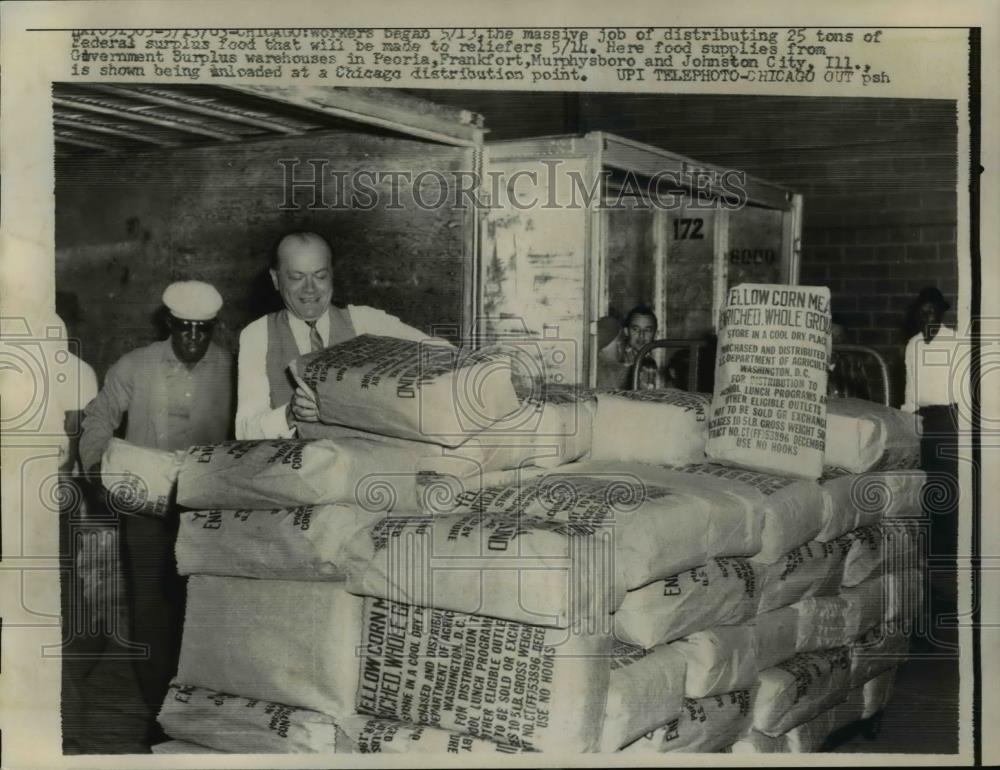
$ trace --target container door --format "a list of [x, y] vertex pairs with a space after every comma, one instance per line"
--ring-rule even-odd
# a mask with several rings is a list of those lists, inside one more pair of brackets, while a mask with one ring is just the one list
[[729, 213], [728, 247], [725, 254], [726, 288], [743, 283], [763, 283], [776, 284], [792, 282], [783, 246], [785, 213], [780, 210], [749, 206]]
[[620, 321], [624, 319], [629, 310], [638, 305], [646, 305], [658, 311], [660, 293], [657, 286], [657, 212], [651, 209], [637, 209], [621, 208], [607, 211], [605, 227], [606, 237], [605, 263], [607, 290], [607, 303], [601, 316], [610, 316]]
[[[630, 367], [628, 363], [616, 359], [621, 347], [630, 345], [623, 327], [630, 310], [638, 306], [646, 306], [652, 310], [659, 322], [653, 338], [663, 337], [662, 249], [663, 212], [649, 206], [640, 206], [628, 198], [620, 198], [616, 185], [612, 182], [605, 187], [605, 209], [602, 213], [603, 269], [604, 294], [598, 314], [605, 324], [617, 323], [620, 327], [619, 338], [597, 352], [597, 385], [609, 388], [628, 386]], [[658, 365], [662, 366], [662, 350], [653, 354]]]
[[519, 158], [489, 161], [490, 180], [498, 194], [487, 212], [483, 228], [480, 273], [480, 318], [475, 332], [483, 345], [503, 341], [518, 346], [525, 355], [514, 361], [520, 375], [552, 382], [581, 383], [587, 380], [586, 346], [590, 336], [587, 322], [589, 210], [581, 201], [579, 179], [593, 187], [592, 163], [587, 158], [562, 158], [558, 163]]
[[718, 298], [716, 258], [724, 232], [725, 213], [708, 202], [699, 206], [697, 201], [686, 195], [680, 196], [680, 205], [674, 210], [668, 211], [665, 224], [666, 252], [664, 273], [665, 313], [665, 327], [659, 336], [675, 339], [700, 339], [713, 332], [717, 310]]

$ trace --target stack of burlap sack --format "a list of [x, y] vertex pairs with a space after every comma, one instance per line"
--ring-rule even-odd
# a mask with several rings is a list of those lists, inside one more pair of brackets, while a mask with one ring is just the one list
[[159, 720], [174, 741], [158, 749], [238, 752], [694, 751], [814, 751], [833, 728], [879, 711], [890, 695], [893, 667], [906, 655], [906, 627], [920, 583], [905, 517], [917, 515], [922, 476], [913, 467], [917, 437], [893, 410], [857, 401], [830, 406], [827, 474], [817, 481], [713, 464], [706, 454], [709, 396], [672, 391], [595, 393], [554, 386], [516, 396], [507, 357], [488, 353], [466, 360], [459, 352], [364, 336], [295, 362], [296, 373], [318, 396], [322, 423], [295, 441], [238, 442], [192, 449], [183, 459], [176, 494], [182, 510], [176, 553], [180, 572], [190, 576], [181, 663]]
[[[909, 624], [919, 606], [922, 582], [915, 535], [924, 475], [915, 466], [918, 446], [914, 427], [894, 410], [860, 401], [831, 402], [828, 424], [839, 423], [822, 478], [811, 481], [706, 462], [703, 422], [709, 396], [665, 391], [661, 393], [599, 393], [590, 458], [549, 471], [540, 478], [465, 495], [460, 507], [492, 514], [517, 512], [613, 530], [616, 579], [627, 589], [610, 618], [614, 646], [599, 751], [816, 751], [833, 730], [879, 712], [890, 696], [895, 667], [906, 658]], [[649, 434], [678, 439], [644, 444], [632, 438]]]
[[[446, 347], [365, 336], [296, 361], [294, 374], [316, 393], [323, 423], [302, 427], [300, 440], [236, 442], [192, 449], [183, 460], [175, 495], [182, 509], [176, 550], [179, 572], [190, 577], [181, 656], [176, 680], [158, 718], [172, 740], [155, 751], [209, 750], [232, 752], [419, 752], [511, 751], [564, 745], [564, 729], [580, 734], [600, 727], [607, 690], [609, 634], [589, 635], [571, 643], [580, 659], [553, 653], [566, 641], [570, 611], [565, 566], [579, 545], [594, 540], [575, 526], [540, 520], [534, 524], [474, 514], [437, 515], [437, 508], [491, 481], [524, 478], [586, 454], [595, 405], [592, 397], [554, 386], [516, 395], [508, 356], [491, 352], [467, 355]], [[522, 573], [535, 583], [525, 589], [544, 598], [539, 616], [519, 606], [516, 581]], [[583, 547], [578, 561], [601, 563]]]

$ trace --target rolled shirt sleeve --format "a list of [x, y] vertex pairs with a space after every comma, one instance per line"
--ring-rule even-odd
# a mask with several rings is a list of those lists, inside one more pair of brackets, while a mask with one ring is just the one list
[[413, 341], [428, 341], [432, 339], [428, 334], [404, 323], [400, 319], [381, 310], [367, 306], [353, 306], [349, 306], [351, 322], [357, 335], [368, 334], [384, 336]]

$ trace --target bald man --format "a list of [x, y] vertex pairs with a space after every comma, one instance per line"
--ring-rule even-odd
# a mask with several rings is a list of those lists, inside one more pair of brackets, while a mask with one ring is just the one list
[[361, 334], [374, 334], [418, 341], [428, 339], [427, 335], [384, 312], [367, 306], [331, 306], [334, 286], [331, 247], [321, 236], [310, 232], [293, 232], [281, 239], [272, 257], [270, 272], [272, 283], [285, 304], [282, 310], [262, 317], [248, 325], [241, 334], [238, 364], [238, 400], [235, 429], [239, 440], [287, 438], [294, 436], [299, 422], [317, 422], [319, 412], [311, 394], [295, 386], [287, 365], [302, 355], [349, 340]]

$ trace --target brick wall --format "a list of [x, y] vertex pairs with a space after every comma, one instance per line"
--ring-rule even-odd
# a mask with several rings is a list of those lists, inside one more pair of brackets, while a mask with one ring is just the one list
[[[912, 194], [868, 194], [839, 198], [834, 196], [815, 200], [804, 218], [802, 282], [830, 286], [834, 309], [848, 329], [848, 341], [877, 348], [889, 361], [893, 374], [895, 401], [901, 400], [904, 374], [900, 354], [906, 342], [905, 310], [923, 286], [938, 286], [954, 307], [957, 296], [957, 267], [955, 195], [934, 190]], [[954, 308], [946, 316], [946, 323], [954, 324]]]

